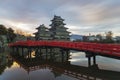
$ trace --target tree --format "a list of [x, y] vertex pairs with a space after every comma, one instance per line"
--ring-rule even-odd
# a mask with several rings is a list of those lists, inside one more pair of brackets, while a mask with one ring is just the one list
[[111, 43], [114, 41], [112, 39], [113, 35], [112, 31], [109, 31], [105, 33], [106, 35], [106, 42]]
[[100, 40], [98, 41], [102, 42], [102, 35], [101, 34], [97, 34], [96, 37]]
[[108, 39], [112, 39], [113, 34], [112, 31], [109, 31], [105, 33], [106, 35], [107, 40]]
[[1, 48], [4, 44], [4, 41], [1, 35], [0, 38], [1, 46], [0, 44]]
[[7, 34], [7, 30], [5, 26], [0, 24], [0, 35], [6, 35]]
[[16, 36], [16, 34], [15, 34], [13, 29], [12, 28], [8, 28], [7, 31], [7, 38], [8, 42], [12, 42], [13, 40]]

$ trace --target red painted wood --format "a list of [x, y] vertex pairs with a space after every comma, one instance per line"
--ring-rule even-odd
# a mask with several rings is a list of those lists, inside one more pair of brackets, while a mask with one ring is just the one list
[[71, 48], [70, 49], [82, 50], [96, 52], [100, 54], [104, 54], [116, 56], [120, 57], [120, 45], [118, 44], [106, 44], [96, 43], [82, 42], [77, 42], [63, 41], [33, 41], [29, 40], [27, 41], [19, 41], [14, 43], [10, 43], [9, 45], [10, 47], [15, 46], [47, 46], [56, 47], [69, 48], [67, 49]]

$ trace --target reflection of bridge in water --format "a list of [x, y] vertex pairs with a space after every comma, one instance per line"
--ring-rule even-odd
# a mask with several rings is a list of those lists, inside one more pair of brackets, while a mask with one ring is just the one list
[[76, 78], [80, 80], [119, 80], [120, 78], [119, 73], [120, 75], [120, 72], [111, 71], [107, 70], [101, 70], [95, 67], [88, 67], [90, 68], [75, 65], [71, 65], [70, 62], [63, 63], [59, 62], [44, 61], [40, 61], [40, 60], [36, 58], [29, 60], [31, 59], [12, 58], [15, 60], [15, 61], [29, 73], [29, 72], [41, 69], [49, 69], [55, 74], [57, 73], [61, 74], [56, 76], [60, 76], [62, 74], [70, 76]]

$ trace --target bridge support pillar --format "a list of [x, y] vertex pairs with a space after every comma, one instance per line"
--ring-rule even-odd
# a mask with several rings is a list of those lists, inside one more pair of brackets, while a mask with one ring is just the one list
[[64, 50], [62, 49], [60, 50], [61, 54], [61, 62], [64, 62]]
[[32, 49], [30, 48], [28, 48], [28, 56], [29, 60], [31, 57], [32, 59], [31, 54]]
[[88, 67], [92, 66], [91, 65], [91, 57], [88, 57]]
[[15, 52], [15, 48], [13, 47], [11, 47], [12, 51], [11, 52], [13, 56]]
[[[86, 52], [86, 56], [88, 59], [88, 67], [95, 66], [96, 66], [96, 55], [90, 52]], [[92, 62], [93, 61], [92, 63], [94, 64], [91, 64], [91, 58], [93, 58]]]
[[42, 60], [42, 51], [40, 47], [39, 49], [39, 55]]
[[26, 58], [29, 58], [29, 48], [27, 48], [27, 52], [28, 50], [27, 55], [28, 57]]
[[69, 60], [69, 56], [70, 52], [69, 50], [66, 50], [66, 60], [68, 61]]
[[35, 49], [35, 58], [39, 57], [39, 48], [38, 47], [33, 49]]
[[46, 60], [48, 60], [48, 48], [46, 46], [45, 50], [46, 48]]
[[96, 57], [97, 56], [93, 55], [93, 65], [96, 65]]
[[19, 53], [19, 48], [17, 46], [16, 51], [19, 57], [20, 54]]
[[17, 52], [17, 47], [14, 47], [14, 55], [15, 55], [19, 54]]
[[24, 56], [24, 48], [22, 46], [21, 50], [22, 48], [22, 54], [21, 52], [23, 58]]
[[62, 50], [62, 62], [64, 62], [64, 54]]
[[32, 53], [32, 48], [30, 48], [30, 53], [29, 51], [30, 58], [32, 58], [31, 51]]
[[16, 54], [15, 50], [17, 49], [15, 47], [11, 47], [10, 52], [11, 55], [15, 55]]
[[50, 50], [50, 60], [54, 61], [53, 60], [53, 55], [52, 52], [53, 54], [53, 49], [51, 47]]

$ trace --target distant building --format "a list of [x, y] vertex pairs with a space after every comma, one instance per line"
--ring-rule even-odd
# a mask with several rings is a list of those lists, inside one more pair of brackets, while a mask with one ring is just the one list
[[106, 39], [106, 36], [101, 36], [101, 39], [104, 40]]
[[70, 40], [73, 41], [83, 41], [83, 35], [79, 35], [73, 34], [71, 35], [70, 36]]
[[120, 42], [120, 36], [116, 36], [116, 40], [119, 40]]
[[120, 43], [120, 36], [115, 36], [117, 37], [113, 38], [114, 41]]
[[55, 17], [51, 20], [52, 22], [53, 23], [49, 25], [51, 26], [50, 31], [52, 32], [51, 37], [52, 35], [53, 40], [70, 40], [70, 35], [69, 34], [71, 33], [66, 30], [69, 29], [64, 26], [65, 24], [63, 21], [65, 20], [63, 19], [59, 16], [53, 16]]
[[52, 39], [51, 34], [51, 33], [48, 28], [43, 25], [45, 24], [40, 25], [38, 28], [35, 28], [39, 31], [33, 34], [35, 34], [35, 40], [51, 40]]
[[83, 41], [89, 42], [90, 40], [90, 42], [99, 41], [97, 42], [101, 41], [106, 40], [106, 36], [101, 36], [92, 35], [88, 36], [83, 36]]
[[98, 37], [94, 36], [88, 36], [88, 40], [91, 41], [100, 41], [100, 39]]

